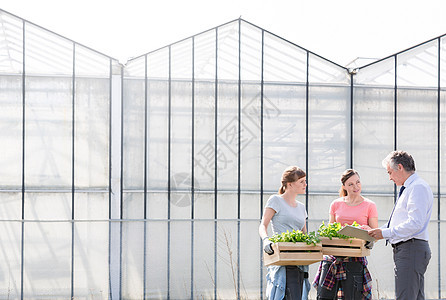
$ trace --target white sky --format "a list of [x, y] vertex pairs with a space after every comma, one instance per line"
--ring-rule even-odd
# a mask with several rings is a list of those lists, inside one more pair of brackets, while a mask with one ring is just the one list
[[240, 17], [254, 24], [341, 65], [346, 65], [357, 57], [382, 58], [446, 33], [446, 0], [426, 0], [422, 1], [404, 0], [224, 0], [107, 0], [1, 0], [0, 8], [4, 10], [110, 56], [119, 59], [124, 64], [128, 59], [159, 48]]

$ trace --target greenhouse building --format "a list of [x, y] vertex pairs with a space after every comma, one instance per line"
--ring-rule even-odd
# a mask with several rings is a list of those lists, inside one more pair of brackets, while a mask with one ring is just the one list
[[[350, 167], [361, 173], [362, 194], [376, 203], [380, 227], [387, 223], [397, 197], [397, 188], [390, 180], [381, 162], [391, 150], [407, 150], [414, 157], [418, 174], [429, 183], [435, 197], [429, 228], [429, 240], [432, 256], [425, 277], [426, 299], [446, 299], [446, 257], [440, 254], [446, 247], [446, 146], [446, 35], [437, 37], [382, 59], [351, 67], [339, 65], [243, 19], [237, 19], [129, 60], [124, 64], [113, 58], [0, 9], [0, 142], [3, 146], [0, 160], [0, 299], [266, 299], [266, 269], [258, 230], [266, 200], [278, 190], [283, 169], [295, 164], [306, 171], [308, 188], [298, 200], [305, 204], [308, 214], [307, 229], [316, 232], [321, 222], [328, 222], [330, 202], [339, 197], [340, 175]], [[372, 299], [395, 299], [392, 248], [378, 240], [367, 259], [372, 279]], [[310, 264], [310, 281], [315, 277], [319, 263]], [[312, 287], [308, 298], [316, 299], [316, 290]]]

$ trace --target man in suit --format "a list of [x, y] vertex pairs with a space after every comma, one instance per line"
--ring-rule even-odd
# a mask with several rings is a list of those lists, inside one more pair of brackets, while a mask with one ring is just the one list
[[410, 154], [404, 151], [392, 151], [383, 161], [383, 165], [387, 170], [389, 177], [397, 186], [401, 186], [399, 195], [389, 220], [386, 225], [369, 231], [369, 235], [378, 239], [385, 239], [393, 246], [393, 256], [395, 267], [395, 287], [396, 299], [425, 299], [424, 290], [424, 274], [428, 266], [431, 255], [428, 239], [428, 225], [431, 216], [433, 201], [433, 194], [431, 189], [427, 183], [422, 179], [418, 175], [415, 171], [415, 165], [414, 160]]

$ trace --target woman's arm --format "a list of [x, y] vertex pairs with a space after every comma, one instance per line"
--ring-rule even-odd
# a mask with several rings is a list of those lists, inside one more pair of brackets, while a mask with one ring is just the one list
[[[378, 227], [378, 217], [376, 205], [373, 202], [369, 209], [368, 216], [369, 216], [367, 221], [369, 225], [364, 225], [360, 227], [367, 230], [369, 230], [374, 229]], [[376, 216], [374, 217], [369, 217], [371, 216]]]
[[369, 218], [368, 221], [368, 225], [369, 225], [371, 229], [377, 228], [378, 226], [378, 217], [373, 217], [375, 218]]
[[335, 215], [331, 214], [329, 216], [329, 221], [330, 225], [331, 223], [335, 223], [336, 222]]
[[265, 208], [263, 216], [261, 222], [259, 226], [259, 234], [262, 239], [262, 240], [267, 237], [268, 237], [267, 229], [270, 222], [276, 211], [269, 207]]

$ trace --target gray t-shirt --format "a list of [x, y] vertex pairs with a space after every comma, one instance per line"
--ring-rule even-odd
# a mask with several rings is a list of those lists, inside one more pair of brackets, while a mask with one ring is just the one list
[[266, 208], [268, 207], [272, 209], [276, 212], [271, 220], [271, 225], [273, 234], [279, 234], [288, 230], [291, 232], [293, 230], [302, 230], [305, 224], [307, 217], [307, 213], [304, 204], [296, 200], [297, 206], [295, 207], [290, 206], [280, 195], [274, 195], [269, 198], [265, 207]]

